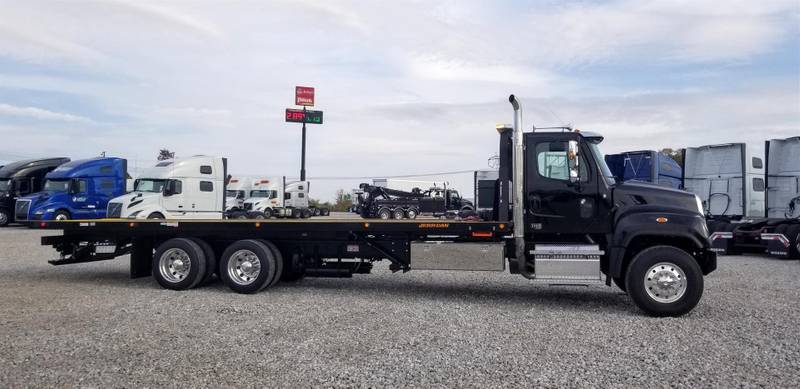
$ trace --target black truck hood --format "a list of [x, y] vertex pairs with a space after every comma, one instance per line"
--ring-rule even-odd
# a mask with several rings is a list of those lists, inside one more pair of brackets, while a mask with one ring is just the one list
[[667, 208], [674, 210], [679, 210], [696, 213], [700, 213], [698, 209], [697, 202], [694, 194], [681, 190], [666, 187], [648, 183], [628, 181], [614, 186], [613, 197], [615, 205], [620, 208], [656, 206]]

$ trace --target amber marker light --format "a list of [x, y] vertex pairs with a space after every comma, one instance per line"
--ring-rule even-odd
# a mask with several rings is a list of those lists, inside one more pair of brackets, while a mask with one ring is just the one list
[[129, 228], [130, 227], [132, 228], [136, 226], [136, 223], [132, 222], [130, 222], [129, 224]]
[[500, 228], [501, 230], [505, 229], [505, 224], [500, 224], [499, 226], [499, 230]]
[[669, 219], [665, 217], [659, 217], [655, 220], [659, 223], [662, 224], [667, 223]]
[[369, 223], [365, 223], [363, 224], [364, 228], [369, 228]]
[[256, 222], [255, 225], [256, 228], [260, 228], [261, 224], [260, 222]]

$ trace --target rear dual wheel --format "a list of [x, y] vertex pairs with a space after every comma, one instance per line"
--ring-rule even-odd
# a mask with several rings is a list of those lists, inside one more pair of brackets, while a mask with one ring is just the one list
[[283, 259], [277, 248], [272, 243], [261, 240], [240, 240], [230, 245], [223, 254], [219, 262], [219, 274], [224, 283], [235, 292], [248, 294], [257, 292], [276, 283], [280, 278], [283, 266]]
[[202, 246], [192, 239], [182, 238], [175, 238], [162, 243], [157, 249], [153, 257], [152, 268], [152, 273], [157, 282], [164, 288], [175, 290], [191, 289], [201, 283], [207, 275], [207, 259]]

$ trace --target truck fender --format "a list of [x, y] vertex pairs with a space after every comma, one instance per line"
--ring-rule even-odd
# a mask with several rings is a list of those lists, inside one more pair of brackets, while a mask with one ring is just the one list
[[[625, 215], [617, 221], [616, 227], [609, 246], [609, 276], [615, 278], [624, 276], [624, 268], [626, 256], [631, 245], [637, 239], [647, 237], [653, 240], [655, 244], [671, 245], [681, 247], [677, 242], [688, 242], [698, 250], [708, 249], [710, 245], [707, 229], [704, 218], [698, 214], [644, 212]], [[700, 262], [701, 267], [706, 271], [706, 266]]]
[[151, 207], [153, 206], [142, 209], [136, 216], [136, 219], [147, 219], [151, 214], [156, 213], [160, 213], [166, 217], [166, 218], [170, 218], [170, 213], [160, 207]]

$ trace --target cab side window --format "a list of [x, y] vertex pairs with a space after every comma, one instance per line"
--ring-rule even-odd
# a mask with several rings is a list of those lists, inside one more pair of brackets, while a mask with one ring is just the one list
[[79, 180], [78, 183], [78, 192], [81, 193], [87, 193], [87, 181], [85, 180]]
[[[565, 181], [569, 181], [568, 146], [568, 142], [564, 141], [559, 141], [555, 142], [544, 142], [536, 144], [536, 154], [538, 170], [538, 174], [542, 177]], [[580, 173], [580, 182], [588, 182], [590, 177], [588, 169], [588, 161], [581, 152], [579, 165]]]

